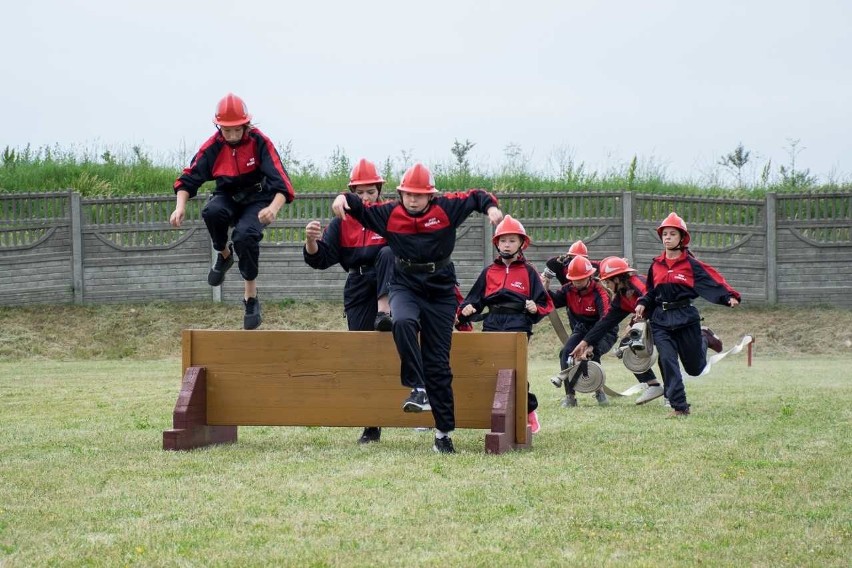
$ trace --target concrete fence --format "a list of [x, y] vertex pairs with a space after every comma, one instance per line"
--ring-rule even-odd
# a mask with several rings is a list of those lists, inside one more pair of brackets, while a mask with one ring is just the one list
[[[533, 242], [526, 255], [540, 270], [548, 257], [564, 252], [577, 238], [585, 241], [594, 260], [611, 255], [625, 256], [644, 274], [651, 259], [662, 250], [655, 228], [669, 212], [675, 211], [687, 220], [692, 238], [691, 250], [702, 260], [716, 267], [750, 304], [812, 305], [824, 303], [852, 309], [852, 193], [768, 195], [765, 199], [738, 199], [647, 195], [628, 192], [498, 193], [503, 211], [522, 221]], [[173, 196], [85, 199], [74, 192], [0, 195], [0, 305], [72, 303], [83, 304], [153, 301], [240, 301], [243, 286], [236, 270], [220, 289], [207, 286], [206, 275], [214, 256], [200, 212], [205, 197], [190, 201], [184, 226], [176, 230], [167, 223], [174, 204]], [[278, 220], [267, 228], [261, 248], [259, 287], [265, 300], [340, 300], [346, 274], [338, 267], [319, 272], [303, 264], [302, 249], [305, 224], [312, 219], [329, 222], [332, 194], [297, 194], [297, 200], [281, 209]], [[488, 220], [476, 213], [458, 231], [457, 247], [453, 256], [462, 290], [465, 294], [483, 267], [494, 259]]]

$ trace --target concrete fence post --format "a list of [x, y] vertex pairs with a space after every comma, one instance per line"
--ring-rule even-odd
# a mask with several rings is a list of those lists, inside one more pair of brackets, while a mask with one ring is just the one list
[[623, 247], [623, 256], [628, 259], [631, 266], [635, 266], [633, 236], [633, 194], [629, 191], [622, 191], [622, 225]]
[[765, 207], [766, 249], [766, 281], [767, 303], [773, 306], [777, 304], [777, 279], [778, 281], [777, 269], [777, 193], [770, 192], [766, 194]]
[[83, 304], [84, 300], [83, 254], [82, 231], [84, 222], [81, 203], [81, 197], [79, 193], [73, 191], [69, 191], [70, 201], [70, 209], [69, 228], [71, 235], [71, 253], [72, 275], [73, 299], [75, 304]]

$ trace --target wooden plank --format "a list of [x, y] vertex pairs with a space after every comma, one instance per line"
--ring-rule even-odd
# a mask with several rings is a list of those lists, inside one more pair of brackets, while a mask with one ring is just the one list
[[182, 374], [185, 375], [187, 370], [191, 365], [192, 343], [192, 332], [189, 330], [182, 330], [181, 338], [182, 340]]
[[[391, 335], [377, 332], [220, 331], [212, 330], [191, 330], [190, 360], [183, 359], [183, 367], [202, 366], [207, 369], [208, 406], [208, 424], [361, 426], [371, 423], [393, 426], [433, 426], [431, 413], [411, 414], [401, 412], [401, 406], [409, 391], [399, 381], [399, 361]], [[457, 428], [488, 428], [497, 374], [500, 369], [516, 369], [519, 384], [526, 385], [526, 335], [521, 333], [455, 333], [451, 357]], [[526, 387], [517, 397], [526, 427]]]

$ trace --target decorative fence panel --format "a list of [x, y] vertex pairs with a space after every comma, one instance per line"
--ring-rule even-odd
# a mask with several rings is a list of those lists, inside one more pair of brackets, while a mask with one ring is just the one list
[[778, 251], [774, 279], [779, 303], [795, 305], [820, 303], [844, 306], [852, 305], [850, 298], [852, 294], [852, 194], [846, 193], [816, 195], [807, 201], [793, 196], [777, 196], [776, 217]]
[[767, 292], [765, 203], [761, 201], [690, 197], [665, 197], [638, 195], [634, 197], [634, 261], [644, 272], [650, 264], [651, 260], [662, 252], [659, 237], [656, 230], [660, 222], [672, 211], [676, 211], [685, 221], [689, 227], [691, 239], [690, 248], [697, 258], [717, 268], [734, 288], [740, 292], [747, 303], [766, 303], [768, 299]]
[[206, 274], [211, 259], [210, 240], [200, 214], [200, 201], [191, 201], [187, 207], [186, 220], [178, 230], [169, 225], [169, 217], [174, 207], [174, 197], [150, 198], [84, 199], [81, 203], [82, 225], [82, 244], [83, 301], [88, 303], [141, 302], [154, 299], [173, 300], [202, 300], [211, 298], [210, 288], [206, 284]]
[[70, 303], [74, 301], [73, 271], [72, 263], [71, 192], [57, 194], [25, 194], [3, 197], [0, 201], [0, 288], [3, 304], [11, 305], [35, 303]]
[[[499, 194], [502, 210], [522, 221], [533, 242], [526, 255], [540, 269], [547, 258], [564, 252], [575, 240], [583, 239], [595, 260], [611, 255], [627, 256], [642, 273], [662, 248], [655, 228], [670, 211], [677, 211], [688, 222], [696, 257], [716, 267], [750, 304], [777, 304], [798, 305], [827, 303], [852, 309], [852, 193], [770, 196], [760, 200], [642, 195], [627, 192], [547, 193], [528, 192]], [[70, 191], [61, 193], [0, 195], [0, 303], [7, 305], [42, 303], [95, 303], [204, 300], [238, 302], [242, 296], [242, 282], [235, 267], [221, 288], [209, 288], [205, 277], [214, 256], [201, 214], [205, 196], [189, 201], [185, 223], [177, 230], [167, 223], [175, 202], [172, 196], [99, 199], [84, 199]], [[302, 254], [305, 224], [312, 218], [329, 223], [331, 194], [299, 194], [295, 202], [283, 207], [276, 222], [266, 229], [262, 244], [259, 286], [264, 300], [340, 300], [346, 273], [337, 266], [320, 272], [305, 265]], [[453, 257], [462, 291], [467, 292], [483, 267], [493, 261], [492, 230], [484, 216], [473, 215], [457, 230], [457, 244]]]

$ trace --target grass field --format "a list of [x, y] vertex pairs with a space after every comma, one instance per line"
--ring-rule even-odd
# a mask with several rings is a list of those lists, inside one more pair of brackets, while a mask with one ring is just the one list
[[[181, 378], [178, 359], [78, 361], [23, 360], [0, 362], [0, 566], [534, 566], [659, 565], [848, 566], [852, 542], [852, 496], [850, 492], [850, 390], [848, 359], [757, 359], [751, 369], [739, 355], [720, 362], [707, 377], [686, 382], [694, 414], [685, 420], [668, 420], [660, 403], [638, 407], [623, 398], [601, 408], [584, 394], [577, 409], [560, 409], [559, 392], [547, 382], [553, 363], [538, 358], [530, 364], [532, 389], [540, 397], [543, 428], [530, 451], [492, 457], [483, 453], [484, 431], [456, 431], [457, 456], [433, 454], [430, 433], [388, 428], [380, 444], [357, 446], [357, 428], [241, 428], [238, 444], [187, 452], [161, 451], [161, 430], [168, 429]], [[608, 383], [619, 390], [633, 384], [623, 367], [607, 357]]]

